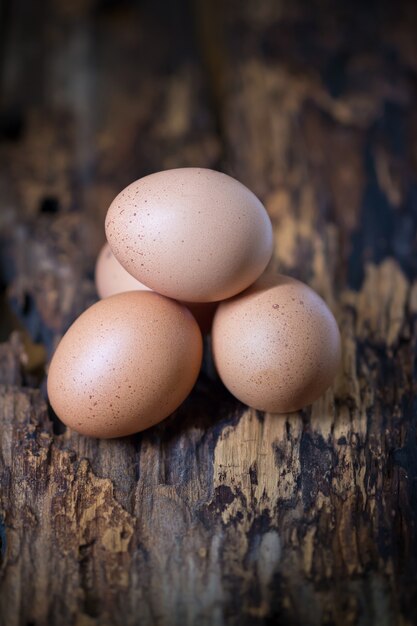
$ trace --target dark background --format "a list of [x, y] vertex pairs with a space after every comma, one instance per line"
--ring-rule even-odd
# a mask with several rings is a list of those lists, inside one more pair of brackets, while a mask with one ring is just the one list
[[[416, 623], [417, 511], [416, 385], [417, 59], [417, 6], [415, 2], [235, 1], [208, 0], [127, 2], [78, 0], [3, 1], [0, 5], [0, 356], [0, 623], [12, 625], [202, 624], [407, 625]], [[147, 432], [121, 440], [96, 442], [65, 430], [46, 404], [45, 377], [50, 355], [68, 325], [97, 298], [93, 280], [95, 258], [104, 240], [104, 215], [113, 197], [128, 183], [153, 171], [182, 166], [202, 166], [226, 171], [250, 187], [264, 201], [276, 231], [273, 268], [305, 280], [324, 297], [338, 319], [343, 339], [343, 364], [333, 388], [311, 407], [294, 415], [273, 416], [249, 410], [231, 397], [206, 366], [192, 395], [172, 417]]]

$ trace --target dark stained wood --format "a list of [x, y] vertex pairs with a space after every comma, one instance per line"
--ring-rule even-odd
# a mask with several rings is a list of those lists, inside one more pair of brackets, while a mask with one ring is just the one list
[[[415, 209], [416, 171], [411, 137], [415, 134], [416, 42], [410, 31], [416, 26], [416, 7], [379, 5], [374, 11], [348, 11], [341, 5], [326, 12], [326, 3], [277, 6], [273, 1], [245, 6], [231, 2], [223, 12], [215, 3], [200, 3], [200, 25], [222, 110], [222, 126], [230, 171], [258, 192], [265, 201], [276, 227], [275, 266], [307, 281], [321, 293], [336, 312], [344, 336], [344, 365], [333, 391], [303, 414], [286, 419], [286, 430], [274, 438], [278, 483], [266, 498], [269, 526], [277, 529], [283, 546], [275, 589], [280, 616], [284, 623], [415, 623], [416, 588], [412, 579], [416, 564], [415, 453], [416, 436], [414, 355], [415, 337], [416, 215]], [[233, 482], [233, 469], [219, 477], [220, 484]], [[229, 445], [239, 445], [241, 434], [237, 428]], [[223, 30], [221, 37], [213, 43], [209, 33]], [[250, 435], [261, 438], [263, 422]], [[222, 58], [222, 73], [216, 72]]]
[[[0, 555], [0, 622], [8, 625], [259, 624], [409, 625], [416, 622], [417, 494], [415, 375], [417, 294], [416, 279], [417, 69], [416, 10], [413, 3], [379, 4], [356, 7], [319, 1], [288, 3], [196, 0], [192, 3], [60, 1], [10, 2], [0, 90], [0, 279], [6, 290], [1, 306], [0, 385]], [[128, 182], [151, 171], [187, 164], [225, 169], [250, 186], [264, 200], [274, 223], [276, 249], [272, 267], [303, 279], [323, 295], [337, 316], [343, 336], [343, 366], [332, 389], [309, 409], [289, 416], [262, 415], [241, 405], [223, 389], [207, 360], [195, 390], [177, 413], [155, 428], [125, 440], [97, 441], [64, 430], [45, 401], [45, 363], [68, 325], [96, 298], [93, 282], [94, 259], [104, 238], [103, 219], [110, 200]]]

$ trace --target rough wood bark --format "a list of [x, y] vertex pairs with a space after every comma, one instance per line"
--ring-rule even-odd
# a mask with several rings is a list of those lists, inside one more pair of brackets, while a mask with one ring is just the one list
[[[201, 62], [192, 35], [192, 20], [185, 5], [162, 16], [162, 4], [134, 4], [46, 2], [29, 17], [23, 0], [11, 9], [2, 85], [1, 199], [2, 275], [11, 307], [32, 338], [14, 333], [0, 349], [1, 619], [6, 624], [72, 624], [79, 626], [118, 624], [413, 624], [417, 619], [416, 455], [415, 368], [417, 295], [416, 270], [416, 75], [415, 10], [411, 4], [355, 11], [351, 8], [329, 9], [326, 3], [195, 2], [194, 17]], [[205, 370], [193, 394], [171, 419], [143, 434], [120, 441], [93, 441], [61, 430], [45, 401], [36, 342], [51, 350], [72, 319], [95, 298], [92, 275], [94, 257], [103, 238], [102, 221], [109, 199], [127, 182], [154, 169], [193, 164], [225, 167], [261, 195], [274, 222], [276, 245], [274, 266], [310, 282], [335, 310], [343, 333], [343, 367], [332, 390], [305, 412], [286, 416], [262, 415], [242, 406]], [[42, 45], [27, 34], [36, 26]], [[10, 328], [18, 323], [8, 314]]]

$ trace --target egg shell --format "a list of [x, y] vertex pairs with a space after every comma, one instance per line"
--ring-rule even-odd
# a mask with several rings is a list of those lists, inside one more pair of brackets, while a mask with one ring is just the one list
[[213, 321], [212, 336], [213, 355], [216, 368], [224, 384], [235, 397], [253, 408], [276, 413], [292, 412], [310, 404], [330, 386], [336, 374], [341, 359], [341, 346], [339, 330], [333, 315], [321, 297], [305, 284], [286, 275], [264, 276], [243, 293], [219, 305]]
[[110, 205], [105, 222], [107, 239], [117, 260], [137, 279], [159, 293], [182, 301], [195, 302], [217, 301], [232, 296], [246, 288], [262, 274], [272, 255], [273, 237], [270, 219], [260, 200], [245, 185], [222, 173], [204, 168], [182, 168], [155, 173], [136, 181], [123, 190]]
[[[97, 259], [95, 271], [95, 282], [97, 292], [100, 298], [104, 298], [127, 291], [150, 291], [150, 288], [139, 281], [126, 271], [114, 256], [108, 243], [102, 247]], [[184, 302], [183, 304], [188, 308], [194, 316], [199, 326], [202, 333], [206, 334], [210, 332], [214, 314], [218, 304], [210, 302], [206, 303]]]
[[100, 298], [104, 298], [127, 291], [145, 290], [146, 291], [151, 290], [147, 286], [141, 283], [124, 269], [114, 256], [108, 243], [102, 247], [97, 259], [95, 271], [95, 282], [97, 292]]
[[133, 291], [115, 295], [98, 302], [85, 311], [73, 324], [62, 338], [51, 361], [47, 383], [50, 402], [57, 415], [66, 425], [83, 434], [100, 438], [120, 437], [143, 430], [162, 420], [174, 411], [189, 394], [199, 373], [202, 357], [202, 338], [197, 323], [186, 307], [153, 292]]

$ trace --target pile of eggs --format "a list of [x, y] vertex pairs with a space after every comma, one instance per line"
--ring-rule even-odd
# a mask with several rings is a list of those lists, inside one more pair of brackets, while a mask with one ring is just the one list
[[121, 437], [143, 430], [163, 420], [181, 404], [194, 386], [201, 367], [204, 335], [210, 333], [214, 363], [221, 380], [234, 396], [253, 408], [276, 413], [291, 412], [310, 404], [332, 384], [340, 359], [340, 336], [335, 319], [323, 300], [305, 284], [287, 276], [264, 273], [273, 252], [273, 235], [271, 223], [264, 206], [248, 188], [225, 174], [202, 168], [184, 168], [155, 173], [132, 183], [115, 198], [108, 211], [105, 224], [107, 241], [96, 264], [96, 287], [101, 299], [82, 314], [63, 336], [51, 361], [48, 377], [48, 394], [53, 409], [65, 424], [82, 434], [103, 438]]

